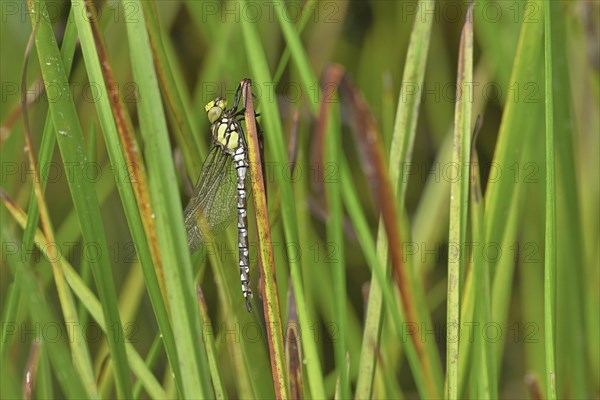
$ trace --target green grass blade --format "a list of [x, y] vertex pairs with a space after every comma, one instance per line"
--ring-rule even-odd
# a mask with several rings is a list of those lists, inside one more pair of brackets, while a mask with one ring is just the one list
[[[42, 135], [42, 140], [38, 156], [39, 165], [42, 172], [41, 180], [42, 190], [46, 187], [47, 175], [43, 173], [46, 169], [55, 146], [56, 140], [52, 118], [50, 112], [46, 119]], [[23, 254], [26, 259], [28, 258], [34, 245], [33, 239], [34, 233], [39, 221], [37, 202], [34, 189], [32, 189], [29, 204], [28, 219], [23, 236]], [[73, 22], [71, 13], [68, 20], [61, 49], [62, 60], [68, 77], [70, 72], [74, 53], [77, 36], [76, 28]], [[15, 317], [17, 302], [20, 295], [21, 284], [15, 280], [11, 290], [8, 291], [8, 300], [5, 304], [7, 311], [4, 317], [6, 321], [14, 321]], [[1, 361], [6, 359], [7, 342], [2, 341], [0, 347]]]
[[[504, 171], [510, 171], [511, 166], [521, 166], [530, 161], [524, 158], [529, 154], [524, 150], [534, 145], [530, 142], [540, 140], [534, 136], [539, 132], [541, 106], [537, 101], [524, 101], [522, 97], [515, 97], [505, 103], [494, 154], [493, 163]], [[517, 239], [518, 225], [522, 213], [519, 195], [523, 193], [523, 178], [515, 185], [514, 177], [509, 172], [493, 178], [491, 174], [486, 188], [485, 201], [485, 216], [486, 243], [498, 243], [501, 249], [510, 249]], [[522, 23], [517, 49], [514, 60], [509, 86], [522, 85], [529, 82], [537, 84], [541, 67], [542, 27], [541, 23]], [[502, 257], [497, 263], [490, 262], [490, 269], [496, 271], [493, 277], [493, 321], [499, 324], [503, 330], [508, 328], [507, 321], [515, 263], [508, 257]], [[495, 345], [495, 357], [498, 367], [496, 371], [500, 373], [503, 352], [504, 340], [500, 340]], [[528, 2], [529, 7], [536, 7], [536, 3]]]
[[[595, 338], [599, 335], [587, 330], [594, 326], [599, 327], [600, 323], [586, 322], [584, 314], [584, 296], [594, 291], [578, 289], [585, 286], [585, 265], [593, 264], [584, 262], [581, 197], [577, 187], [578, 175], [574, 157], [576, 132], [572, 113], [572, 83], [569, 65], [570, 58], [567, 54], [567, 45], [568, 33], [565, 13], [558, 2], [550, 2], [551, 12], [552, 45], [554, 121], [556, 161], [556, 192], [561, 194], [556, 197], [557, 217], [557, 243], [562, 243], [557, 248], [557, 270], [556, 274], [557, 296], [561, 301], [557, 302], [556, 319], [556, 360], [557, 376], [561, 376], [556, 387], [558, 397], [571, 396], [575, 398], [582, 398], [593, 395], [590, 389], [590, 376], [599, 376], [599, 369], [591, 374], [586, 371], [586, 354], [600, 354], [600, 344], [595, 339], [587, 342], [581, 337]], [[569, 390], [563, 385], [570, 381]], [[572, 264], [580, 268], [569, 268]]]
[[[48, 171], [45, 167], [49, 164], [56, 142], [56, 137], [54, 133], [54, 127], [51, 114], [48, 113], [45, 123], [38, 158], [39, 165], [42, 172], [41, 180], [42, 189], [45, 189], [48, 176], [43, 171]], [[66, 75], [69, 76], [71, 71], [77, 38], [77, 32], [73, 14], [74, 13], [70, 12], [61, 47], [61, 56]], [[33, 249], [33, 237], [35, 228], [38, 224], [39, 218], [37, 204], [34, 191], [32, 191], [28, 211], [29, 220], [25, 229], [23, 240], [26, 249]], [[29, 253], [25, 250], [25, 254]]]
[[[183, 222], [183, 217], [173, 160], [169, 151], [170, 147], [166, 122], [144, 17], [143, 13], [138, 13], [135, 20], [126, 24], [133, 75], [139, 86], [140, 95], [138, 105], [141, 132], [146, 144], [145, 152], [152, 204], [156, 217], [156, 224], [169, 302], [170, 313], [173, 331], [178, 333], [176, 344], [184, 391], [181, 395], [188, 398], [211, 397], [210, 379], [205, 348], [199, 345], [201, 338], [200, 320], [196, 298], [196, 292], [193, 282], [191, 262]], [[142, 9], [140, 1], [123, 1], [124, 7], [138, 10]]]
[[163, 39], [164, 34], [159, 21], [156, 2], [141, 2], [148, 27], [149, 40], [154, 50], [155, 62], [157, 66], [157, 76], [163, 89], [162, 92], [165, 99], [165, 106], [168, 111], [174, 130], [177, 142], [184, 155], [184, 160], [187, 164], [187, 170], [189, 174], [196, 173], [200, 170], [199, 160], [196, 155], [199, 154], [199, 150], [205, 148], [199, 142], [202, 136], [195, 134], [187, 110], [183, 97], [177, 84], [174, 74], [174, 69], [170, 64], [170, 59], [167, 55]]
[[[473, 376], [477, 384], [475, 388], [478, 398], [487, 399], [493, 399], [498, 397], [496, 384], [495, 363], [492, 358], [493, 350], [490, 341], [484, 339], [484, 335], [476, 334], [474, 339], [473, 350]], [[475, 291], [477, 299], [473, 320], [476, 327], [489, 326], [491, 319], [491, 295], [489, 269], [483, 252], [479, 247], [472, 252], [471, 272], [475, 283]], [[471, 151], [470, 176], [470, 194], [472, 238], [472, 243], [483, 243], [485, 232], [483, 225], [484, 219], [484, 203], [482, 195], [478, 157], [473, 142]], [[460, 396], [460, 384], [458, 388]]]
[[467, 218], [469, 199], [469, 166], [471, 147], [471, 121], [473, 94], [473, 35], [473, 4], [471, 3], [462, 32], [459, 52], [457, 84], [457, 96], [458, 100], [456, 104], [453, 152], [453, 165], [459, 165], [458, 178], [451, 183], [449, 240], [448, 271], [447, 333], [447, 399], [458, 399], [458, 371], [460, 327], [460, 302], [461, 272], [466, 266], [466, 256], [465, 247], [467, 228]]
[[[308, 377], [310, 392], [314, 398], [324, 398], [323, 376], [320, 361], [314, 340], [310, 333], [311, 323], [307, 311], [304, 307], [298, 306], [298, 317], [301, 327], [302, 340]], [[281, 167], [288, 165], [287, 155], [282, 134], [283, 130], [276, 103], [267, 102], [261, 104], [266, 136], [268, 133], [267, 148], [273, 159], [274, 165]], [[265, 60], [265, 55], [255, 26], [248, 21], [243, 20], [242, 27], [254, 83], [261, 85], [272, 81], [271, 75]], [[295, 201], [290, 182], [282, 173], [283, 168], [276, 168], [275, 178], [280, 190], [282, 211], [283, 226], [287, 243], [299, 243], [298, 238]], [[296, 259], [290, 259], [290, 266], [297, 305], [305, 304], [302, 280], [300, 270], [300, 262]], [[275, 94], [271, 93], [266, 98], [276, 99]]]
[[[409, 164], [414, 141], [421, 97], [421, 90], [417, 90], [412, 96], [407, 94], [408, 85], [422, 86], [424, 77], [433, 17], [428, 18], [415, 18], [413, 29], [411, 36], [404, 73], [402, 78], [403, 84], [399, 96], [390, 152], [390, 165], [389, 169], [390, 181], [394, 188], [400, 187], [398, 194], [399, 209], [403, 207], [408, 178], [404, 174], [406, 168], [402, 167]], [[369, 298], [363, 338], [363, 350], [361, 354], [359, 378], [357, 382], [356, 397], [361, 398], [371, 397], [376, 358], [376, 353], [370, 350], [368, 343], [373, 343], [379, 341], [382, 307], [381, 288], [378, 280], [373, 280], [370, 287]], [[388, 245], [382, 220], [379, 225], [377, 248], [380, 265], [388, 265]], [[434, 10], [434, 1], [420, 1], [418, 6]]]
[[[318, 82], [310, 66], [309, 61], [303, 48], [298, 33], [287, 19], [285, 15], [285, 10], [283, 2], [275, 2], [275, 12], [277, 17], [283, 34], [286, 40], [287, 45], [290, 50], [291, 55], [298, 69], [303, 87], [307, 89], [312, 87]], [[315, 113], [321, 100], [319, 96], [307, 96], [306, 99], [310, 109], [313, 114]], [[306, 93], [310, 93], [308, 89]]]
[[[84, 388], [79, 378], [80, 374], [75, 370], [66, 344], [61, 341], [48, 341], [42, 338], [44, 344], [49, 353], [49, 357], [52, 365], [54, 374], [66, 395], [70, 398], [76, 399], [87, 398], [87, 392]], [[54, 318], [52, 312], [48, 307], [48, 303], [37, 284], [36, 277], [26, 266], [22, 265], [20, 268], [23, 274], [23, 280], [24, 288], [29, 295], [30, 309], [33, 321], [40, 323], [40, 326], [50, 326], [59, 324], [58, 319]]]
[[[115, 368], [114, 368], [119, 396], [129, 398], [132, 394], [128, 373], [129, 369], [124, 344], [120, 338], [124, 338], [117, 307], [117, 297], [108, 256], [108, 249], [98, 201], [93, 185], [86, 179], [84, 170], [86, 158], [81, 127], [74, 104], [69, 96], [60, 96], [56, 102], [50, 102], [50, 111], [52, 115], [62, 158], [65, 165], [73, 166], [73, 179], [68, 181], [72, 198], [78, 214], [85, 243], [94, 243], [98, 246], [100, 255], [98, 261], [92, 264], [92, 269], [103, 307], [103, 312], [108, 324], [115, 328], [109, 332], [108, 340]], [[39, 24], [36, 36], [36, 47], [44, 81], [47, 86], [57, 85], [67, 91], [69, 85], [46, 9], [44, 4], [37, 1], [29, 1], [29, 8], [36, 17], [31, 26]]]
[[[408, 180], [406, 173], [409, 169], [402, 166], [410, 164], [412, 160], [411, 155], [413, 150], [421, 100], [422, 89], [426, 66], [433, 19], [433, 14], [429, 14], [423, 18], [417, 14], [415, 20], [406, 59], [405, 69], [403, 74], [401, 90], [399, 95], [390, 154], [390, 180], [397, 188], [400, 207], [404, 205]], [[422, 0], [417, 5], [418, 9], [435, 10], [435, 2], [430, 0]], [[417, 90], [411, 94], [416, 85]]]
[[[28, 106], [26, 102], [26, 93], [22, 91], [22, 109], [24, 121], [24, 128], [25, 140], [28, 150], [29, 165], [33, 172], [34, 191], [39, 209], [41, 223], [49, 243], [57, 243], [46, 203], [44, 199], [39, 166], [37, 162], [29, 120]], [[98, 392], [92, 369], [91, 358], [83, 336], [83, 332], [79, 328], [68, 331], [69, 341], [73, 356], [73, 361], [83, 381], [88, 394], [91, 398], [98, 398]], [[52, 271], [63, 315], [67, 325], [80, 326], [74, 301], [63, 274], [57, 264], [58, 256], [57, 246], [51, 246], [48, 250], [49, 258], [52, 265]], [[35, 28], [30, 37], [25, 53], [22, 78], [22, 88], [26, 88], [27, 69], [30, 53], [36, 31]], [[33, 375], [37, 364], [35, 353], [32, 347], [33, 360], [27, 362], [31, 370], [25, 374]], [[32, 387], [24, 391], [32, 391]]]
[[[176, 346], [154, 266], [160, 266], [160, 256], [156, 250], [154, 263], [145, 233], [146, 229], [150, 237], [155, 237], [155, 226], [148, 223], [145, 228], [142, 218], [152, 222], [152, 208], [143, 206], [148, 197], [144, 168], [138, 152], [133, 149], [138, 147], [133, 134], [125, 122], [126, 114], [122, 102], [115, 97], [103, 96], [94, 103], [99, 117], [111, 164], [120, 170], [117, 176], [127, 175], [129, 166], [134, 170], [132, 179], [115, 179], [121, 196], [126, 218], [132, 235], [144, 274], [148, 290], [160, 329], [163, 335], [165, 347], [171, 363], [179, 390], [182, 390], [181, 374], [177, 360]], [[87, 11], [83, 2], [75, 2], [73, 8], [89, 81], [94, 82], [101, 88], [102, 93], [116, 93], [117, 89], [110, 68], [106, 68], [110, 61], [106, 59], [106, 50], [102, 44], [101, 38], [94, 38], [93, 27], [98, 35], [98, 25], [92, 27], [90, 23], [91, 19], [84, 17]], [[138, 190], [137, 200], [132, 185], [136, 185]], [[104, 71], [99, 57], [103, 57]], [[97, 48], [96, 39], [98, 44], [102, 48]], [[109, 89], [107, 82], [112, 85]], [[118, 130], [122, 132], [120, 137]]]
[[[216, 359], [216, 353], [215, 344], [212, 338], [214, 334], [212, 331], [212, 325], [208, 325], [204, 327], [209, 330], [210, 334], [205, 338], [206, 342], [207, 356], [215, 394], [215, 398], [220, 399], [226, 398], [226, 394], [221, 377], [219, 366]], [[210, 322], [207, 308], [200, 290], [198, 292], [198, 300], [200, 312], [204, 321]]]
[[556, 205], [556, 182], [555, 155], [553, 86], [552, 49], [551, 4], [547, 2], [542, 4], [544, 9], [544, 22], [545, 88], [546, 156], [545, 225], [544, 302], [544, 336], [546, 369], [545, 373], [546, 395], [549, 399], [556, 400], [556, 374], [555, 351], [556, 307]]
[[[75, 294], [86, 308], [91, 316], [97, 321], [103, 331], [107, 334], [113, 328], [107, 324], [102, 312], [101, 304], [87, 285], [68, 262], [63, 254], [59, 254], [56, 258], [67, 282]], [[131, 369], [138, 377], [148, 392], [155, 398], [165, 398], [166, 394], [148, 369], [139, 355], [130, 343], [125, 344], [131, 364]], [[18, 224], [24, 227], [27, 219], [27, 217], [22, 210], [11, 201], [1, 192], [4, 205], [8, 207], [11, 213]], [[40, 249], [46, 249], [50, 246], [41, 231], [37, 230], [34, 236], [36, 246]]]
[[[517, 98], [516, 101], [508, 101], [504, 110], [496, 147], [494, 155], [494, 162], [502, 168], [508, 170], [515, 162], [519, 163], [523, 150], [522, 146], [511, 146], [511, 143], [523, 143], [523, 131], [529, 132], [534, 121], [531, 121], [530, 114], [537, 104], [523, 102], [521, 98]], [[500, 243], [504, 232], [505, 218], [515, 192], [515, 187], [512, 175], [505, 174], [497, 179], [489, 179], [486, 191], [485, 220], [487, 242]], [[537, 82], [538, 71], [541, 65], [541, 50], [542, 26], [537, 23], [523, 23], [517, 51], [514, 62], [510, 85], [517, 85], [523, 82]]]
[[[314, 15], [315, 4], [315, 0], [309, 0], [303, 3], [302, 14], [297, 25], [297, 34], [299, 35], [303, 30], [310, 18], [310, 17]], [[274, 74], [274, 82], [278, 83], [280, 80], [288, 64], [291, 55], [290, 48], [286, 47], [280, 59], [277, 67]]]
[[[355, 190], [351, 190], [354, 186], [351, 179], [348, 164], [344, 161], [341, 167], [341, 174], [343, 195], [344, 203], [360, 240], [361, 248], [362, 248], [372, 272], [375, 276], [373, 282], [378, 279], [382, 295], [387, 308], [391, 315], [395, 331], [396, 338], [400, 338], [405, 345], [408, 358], [411, 365], [418, 365], [418, 358], [413, 344], [411, 340], [407, 340], [407, 327], [403, 312], [397, 300], [397, 296], [394, 292], [394, 287], [380, 261], [379, 254], [379, 250], [376, 246], [373, 239], [370, 234], [368, 225]], [[421, 368], [414, 368], [413, 373], [419, 393], [427, 394], [427, 390], [425, 380]], [[365, 327], [365, 331], [374, 331], [378, 329], [376, 321]], [[373, 348], [377, 342], [369, 344], [373, 352], [377, 351], [378, 347]]]
[[[338, 339], [334, 345], [336, 366], [338, 377], [337, 398], [345, 399], [350, 397], [350, 387], [347, 366], [347, 334], [346, 312], [347, 308], [346, 299], [346, 277], [344, 259], [344, 246], [342, 226], [342, 205], [340, 183], [339, 179], [325, 181], [325, 190], [327, 201], [328, 220], [327, 225], [327, 241], [335, 246], [337, 256], [333, 259], [330, 267], [332, 271], [334, 321], [337, 325]], [[340, 166], [341, 140], [338, 109], [333, 102], [328, 108], [327, 115], [326, 147], [324, 164], [329, 163]]]

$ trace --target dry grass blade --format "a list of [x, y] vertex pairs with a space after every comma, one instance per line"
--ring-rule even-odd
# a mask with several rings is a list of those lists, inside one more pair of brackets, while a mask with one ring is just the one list
[[[21, 107], [23, 119], [23, 130], [30, 167], [33, 172], [33, 185], [40, 215], [40, 220], [45, 237], [48, 243], [57, 243], [46, 203], [43, 194], [42, 181], [38, 162], [34, 150], [28, 112], [28, 100], [26, 91], [27, 69], [30, 54], [39, 25], [36, 23], [28, 41], [25, 53], [21, 79]], [[60, 255], [56, 246], [48, 246], [47, 250], [56, 286], [65, 320], [70, 323], [78, 323], [77, 314], [71, 293], [59, 264]], [[70, 331], [69, 335], [70, 343], [73, 353], [74, 364], [79, 368], [89, 394], [93, 396], [97, 396], [97, 390], [92, 370], [90, 357], [84, 344], [83, 336], [78, 332]], [[9, 199], [4, 194], [3, 199]]]
[[251, 82], [248, 78], [241, 82], [243, 103], [245, 108], [245, 119], [249, 157], [250, 172], [254, 206], [256, 215], [258, 238], [260, 271], [262, 276], [262, 283], [263, 303], [272, 372], [274, 383], [275, 394], [278, 399], [288, 398], [282, 333], [281, 328], [282, 324], [275, 277], [275, 269], [270, 228], [268, 217], [265, 188], [256, 123], [251, 91]]
[[[341, 88], [353, 116], [353, 128], [360, 160], [376, 204], [380, 205], [380, 210], [390, 245], [391, 260], [394, 278], [400, 292], [407, 323], [419, 323], [418, 313], [414, 304], [410, 278], [403, 260], [400, 232], [398, 222], [398, 216], [394, 203], [394, 196], [390, 186], [381, 138], [372, 115], [369, 110], [365, 100], [348, 77], [344, 76], [341, 82]], [[435, 382], [432, 369], [423, 343], [418, 335], [410, 333], [411, 340], [423, 367], [430, 395], [436, 393]]]
[[[324, 97], [320, 104], [318, 116], [315, 129], [313, 145], [311, 151], [311, 163], [318, 171], [323, 170], [323, 162], [325, 154], [325, 145], [328, 120], [330, 112], [330, 108], [331, 100]], [[322, 79], [321, 87], [333, 87], [338, 88], [345, 73], [344, 69], [339, 65], [331, 65], [325, 69]], [[313, 188], [319, 195], [324, 196], [324, 181], [320, 179], [311, 181], [315, 187]]]
[[285, 351], [287, 363], [288, 379], [290, 394], [290, 398], [295, 399], [302, 399], [304, 390], [303, 386], [302, 371], [302, 358], [301, 343], [299, 331], [299, 323], [297, 315], [296, 304], [294, 294], [293, 284], [290, 284], [290, 288], [288, 298], [288, 318], [286, 326], [285, 343]]
[[[120, 97], [119, 86], [114, 78], [98, 23], [98, 18], [90, 18], [90, 25], [98, 54], [103, 75], [108, 91], [108, 97], [125, 158], [129, 170], [132, 186], [137, 203], [153, 262], [159, 278], [160, 287], [166, 303], [168, 299], [165, 287], [164, 276], [156, 231], [148, 188], [148, 182], [144, 164], [140, 156], [139, 148], [131, 121]], [[89, 15], [95, 11], [87, 0], [85, 6]]]

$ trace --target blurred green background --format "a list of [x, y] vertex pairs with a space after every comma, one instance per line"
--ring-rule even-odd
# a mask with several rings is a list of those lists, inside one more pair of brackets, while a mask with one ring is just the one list
[[[122, 330], [103, 335], [90, 303], [67, 277], [89, 358], [92, 380], [79, 367], [58, 373], [59, 361], [72, 362], [73, 342], [61, 297], [70, 289], [60, 288], [46, 249], [31, 249], [13, 210], [1, 207], [2, 398], [34, 397], [129, 397], [113, 378], [115, 351], [104, 339], [125, 335], [158, 385], [154, 389], [124, 363], [135, 397], [215, 397], [275, 397], [258, 274], [258, 248], [253, 207], [249, 212], [251, 269], [256, 311], [247, 315], [240, 292], [234, 225], [190, 259], [181, 255], [182, 245], [162, 231], [188, 200], [183, 182], [195, 180], [211, 142], [204, 105], [218, 95], [231, 99], [242, 78], [253, 78], [254, 103], [264, 129], [266, 179], [279, 304], [283, 326], [298, 324], [303, 340], [299, 366], [290, 365], [294, 351], [285, 339], [287, 371], [298, 371], [303, 397], [420, 398], [445, 394], [445, 376], [433, 374], [434, 393], [415, 377], [419, 368], [406, 358], [409, 324], [397, 322], [388, 304], [379, 319], [367, 307], [374, 263], [363, 235], [377, 242], [380, 205], [371, 191], [352, 123], [356, 113], [331, 86], [318, 81], [329, 64], [341, 64], [367, 103], [388, 162], [398, 133], [398, 118], [416, 99], [413, 138], [401, 163], [388, 168], [401, 170], [405, 194], [394, 190], [405, 264], [414, 278], [415, 300], [424, 320], [417, 330], [437, 370], [446, 372], [450, 188], [457, 170], [451, 155], [455, 113], [460, 40], [468, 2], [364, 1], [281, 2], [191, 1], [93, 2], [95, 18], [119, 95], [149, 178], [145, 184], [128, 178], [137, 172], [108, 156], [126, 146], [108, 143], [103, 118], [118, 122], [114, 114], [104, 118], [99, 104], [108, 99], [106, 88], [81, 47], [90, 46], [89, 36], [75, 47], [68, 87], [44, 78], [59, 60], [40, 59], [34, 47], [27, 71], [28, 111], [35, 154], [43, 147], [42, 132], [66, 140], [55, 125], [62, 107], [75, 107], [76, 119], [64, 118], [68, 127], [81, 126], [84, 147], [77, 149], [90, 164], [80, 170], [87, 188], [73, 186], [72, 166], [53, 143], [47, 150], [45, 200], [61, 258], [69, 263], [106, 310], [111, 308], [107, 281], [99, 285], [92, 246], [83, 243], [82, 211], [73, 205], [73, 190], [98, 198], [103, 225], [89, 228], [106, 238], [108, 253], [99, 256], [112, 268], [103, 272], [115, 286]], [[600, 1], [476, 1], [474, 15], [472, 127], [478, 114], [483, 120], [475, 145], [485, 202], [485, 228], [491, 232], [480, 243], [470, 217], [460, 274], [461, 334], [458, 396], [464, 398], [547, 398], [544, 313], [545, 207], [550, 196], [556, 197], [556, 278], [554, 336], [557, 398], [598, 398], [600, 391], [599, 134]], [[138, 253], [143, 212], [132, 222], [129, 210], [141, 208], [117, 183], [130, 188], [138, 183], [148, 192], [158, 225], [156, 239], [166, 270], [186, 265], [202, 290], [208, 314], [198, 313], [191, 281], [179, 277], [190, 330], [199, 371], [200, 393], [184, 374], [175, 378], [161, 338], [153, 295], [159, 300], [162, 291], [150, 285]], [[31, 206], [34, 176], [27, 157], [20, 100], [22, 67], [33, 15], [25, 1], [1, 1], [1, 189], [25, 211]], [[556, 193], [547, 193], [544, 102], [547, 79], [554, 89]], [[41, 29], [35, 46], [62, 44], [69, 25], [70, 2], [46, 1], [45, 21], [50, 22], [56, 39]], [[338, 159], [314, 163], [321, 146], [317, 134], [318, 107], [325, 98], [333, 103], [328, 135], [337, 130]], [[544, 4], [552, 4], [553, 78], [544, 75]], [[490, 281], [488, 294], [474, 290], [470, 279], [478, 251]], [[185, 356], [173, 306], [179, 300], [161, 297], [173, 327], [172, 338], [177, 357]], [[478, 351], [490, 345], [490, 385], [482, 389]], [[290, 293], [292, 268], [298, 268], [304, 303]], [[148, 28], [151, 48], [134, 38], [133, 25]], [[356, 198], [365, 227], [349, 212], [348, 193]], [[426, 54], [422, 68], [406, 55], [412, 45]], [[485, 324], [472, 309], [488, 301], [491, 307]], [[165, 107], [157, 113], [143, 111], [144, 96]], [[430, 35], [412, 36], [413, 26], [430, 21]], [[66, 390], [63, 379], [81, 380], [83, 392]], [[175, 171], [171, 186], [161, 186], [161, 171]], [[149, 71], [159, 77], [155, 87], [139, 77]], [[344, 184], [342, 158], [347, 161], [351, 185]], [[422, 73], [423, 81], [404, 72], [409, 65]], [[331, 199], [330, 184], [337, 188], [340, 202]], [[375, 328], [377, 344], [363, 340]], [[293, 209], [281, 181], [288, 180]], [[383, 283], [398, 297], [392, 278]], [[160, 205], [159, 194], [176, 201]], [[144, 63], [144, 51], [153, 56], [154, 63]], [[25, 384], [25, 375], [32, 374], [33, 386]], [[295, 34], [295, 49], [285, 30]], [[182, 229], [179, 220], [167, 229]], [[373, 353], [374, 373], [367, 367]], [[294, 159], [293, 168], [280, 160]], [[332, 240], [338, 227], [341, 241]], [[291, 228], [299, 241], [289, 240]], [[371, 312], [378, 323], [367, 322]], [[342, 219], [330, 221], [336, 211]]]

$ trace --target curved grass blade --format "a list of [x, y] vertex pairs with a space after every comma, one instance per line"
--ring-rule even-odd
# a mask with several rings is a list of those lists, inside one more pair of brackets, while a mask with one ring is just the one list
[[[63, 340], [44, 341], [48, 356], [53, 368], [53, 373], [67, 398], [75, 399], [88, 398], [88, 393], [80, 379], [81, 375], [73, 365], [73, 361], [68, 348]], [[29, 307], [32, 323], [42, 326], [57, 326], [63, 323], [59, 319], [55, 317], [54, 313], [48, 306], [49, 302], [42, 293], [35, 275], [28, 266], [22, 264], [16, 266], [18, 277], [23, 289], [28, 295]], [[8, 257], [9, 264], [15, 261], [18, 264], [18, 256], [11, 261], [12, 255]], [[0, 194], [5, 205], [6, 205], [3, 190]]]
[[[33, 172], [33, 182], [42, 225], [48, 243], [57, 243], [43, 194], [40, 175], [39, 166], [36, 157], [29, 123], [27, 97], [25, 92], [26, 84], [27, 67], [31, 50], [38, 25], [36, 26], [31, 34], [25, 53], [21, 85], [22, 90], [21, 94], [22, 112], [24, 123], [24, 133], [30, 167]], [[74, 362], [77, 366], [89, 395], [94, 398], [98, 398], [98, 392], [92, 368], [90, 355], [81, 330], [80, 329], [69, 330], [69, 336]], [[58, 249], [54, 246], [49, 246], [48, 251], [62, 311], [67, 324], [79, 325], [76, 308], [74, 301], [63, 274], [58, 265]]]
[[[42, 171], [41, 178], [42, 193], [44, 192], [47, 181], [47, 174], [43, 173], [51, 158], [56, 142], [56, 137], [54, 133], [54, 127], [51, 113], [48, 113], [44, 125], [39, 153], [38, 164]], [[38, 226], [39, 218], [36, 191], [32, 190], [29, 202], [27, 223], [24, 229], [23, 238], [23, 254], [26, 260], [28, 260], [34, 245], [33, 239], [35, 230]], [[70, 74], [77, 38], [76, 26], [73, 22], [73, 13], [71, 12], [68, 19], [63, 39], [61, 50], [61, 55], [67, 76]], [[10, 293], [11, 297], [15, 299], [19, 297], [21, 286], [18, 278], [20, 274], [15, 275], [15, 285]], [[2, 360], [5, 360], [4, 355], [7, 348], [4, 341], [0, 344], [2, 351]], [[6, 317], [8, 321], [13, 321], [10, 312]], [[21, 107], [19, 107], [19, 116], [21, 111]], [[8, 304], [14, 304], [9, 301]]]
[[[58, 262], [68, 284], [84, 306], [106, 334], [114, 328], [107, 324], [102, 312], [101, 304], [94, 294], [73, 268], [68, 262], [64, 254], [58, 254]], [[142, 382], [149, 394], [154, 398], [167, 398], [166, 393], [146, 366], [144, 362], [135, 349], [130, 343], [124, 343], [131, 362], [131, 369]], [[28, 217], [20, 207], [0, 188], [0, 198], [9, 211], [20, 226], [24, 227]], [[34, 233], [35, 245], [42, 250], [47, 249], [51, 247], [40, 230], [36, 229]], [[50, 311], [40, 314], [40, 316], [47, 315], [53, 315]], [[61, 371], [57, 371], [58, 377], [61, 378]], [[23, 268], [26, 273], [25, 276], [31, 272]], [[30, 282], [24, 284], [29, 285], [28, 289], [31, 290]], [[62, 350], [61, 353], [68, 354], [68, 351]], [[81, 396], [76, 396], [73, 398], [84, 398]], [[69, 366], [73, 365], [69, 360]], [[42, 299], [43, 294], [39, 293]], [[46, 305], [42, 309], [46, 310]], [[67, 380], [67, 385], [71, 382]]]

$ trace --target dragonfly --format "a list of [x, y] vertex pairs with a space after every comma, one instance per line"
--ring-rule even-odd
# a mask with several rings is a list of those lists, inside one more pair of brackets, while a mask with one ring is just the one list
[[213, 146], [204, 163], [192, 195], [184, 211], [184, 219], [188, 240], [188, 246], [192, 254], [211, 238], [221, 232], [237, 218], [240, 279], [247, 310], [252, 311], [251, 300], [253, 296], [250, 286], [247, 217], [247, 179], [249, 171], [248, 149], [245, 135], [241, 123], [244, 119], [245, 108], [238, 110], [242, 85], [235, 92], [233, 107], [227, 108], [227, 100], [220, 96], [206, 104], [205, 109], [209, 120]]

